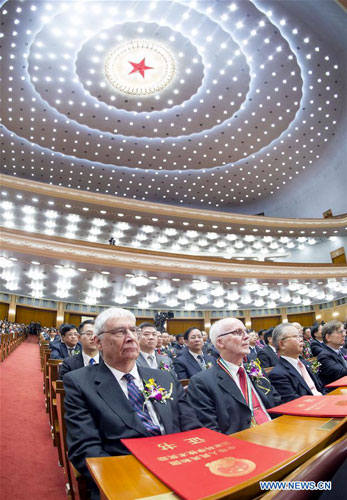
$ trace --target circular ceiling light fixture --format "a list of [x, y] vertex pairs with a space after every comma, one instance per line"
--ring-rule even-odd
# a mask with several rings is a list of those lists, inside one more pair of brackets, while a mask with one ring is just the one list
[[167, 48], [151, 40], [137, 39], [116, 45], [107, 55], [105, 61], [105, 73], [108, 80], [117, 90], [123, 93], [135, 96], [144, 96], [156, 93], [167, 87], [172, 80], [175, 74], [175, 62], [173, 57]]

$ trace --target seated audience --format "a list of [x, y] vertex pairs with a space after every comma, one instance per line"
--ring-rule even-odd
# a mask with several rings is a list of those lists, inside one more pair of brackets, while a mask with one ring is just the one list
[[50, 344], [51, 351], [50, 358], [53, 359], [63, 359], [67, 357], [73, 356], [81, 352], [82, 348], [81, 344], [78, 341], [78, 333], [75, 325], [71, 324], [62, 324], [59, 329], [61, 340], [52, 342]]
[[200, 372], [192, 377], [189, 383], [187, 392], [188, 400], [194, 408], [202, 426], [227, 434], [233, 433], [271, 420], [265, 409], [278, 405], [281, 401], [279, 396], [261, 371], [254, 376], [249, 376], [242, 364], [243, 358], [249, 354], [249, 335], [243, 323], [235, 318], [226, 318], [213, 323], [210, 332], [211, 341], [219, 352], [220, 356], [215, 366], [208, 370]]
[[[104, 311], [96, 318], [95, 325], [96, 344], [103, 356], [103, 361], [98, 365], [87, 367], [67, 373], [64, 377], [68, 456], [80, 473], [90, 477], [85, 461], [86, 457], [102, 457], [129, 454], [128, 450], [120, 441], [124, 438], [133, 438], [175, 433], [199, 427], [194, 411], [190, 406], [180, 382], [169, 372], [136, 365], [139, 349], [135, 316], [129, 311], [117, 308], [112, 308]], [[165, 391], [164, 396], [168, 396], [161, 403], [151, 398], [144, 391], [145, 385], [150, 379], [154, 379], [154, 384]], [[93, 500], [99, 498], [95, 485], [92, 494]]]
[[190, 379], [195, 374], [206, 369], [215, 364], [215, 358], [207, 354], [203, 353], [203, 338], [200, 330], [195, 327], [191, 327], [185, 332], [184, 337], [187, 347], [183, 353], [173, 361], [175, 371], [179, 379]]
[[94, 320], [85, 320], [78, 326], [79, 341], [82, 347], [81, 352], [74, 356], [68, 357], [64, 359], [59, 371], [60, 378], [62, 379], [66, 373], [89, 365], [98, 364], [100, 360], [100, 356], [99, 351], [95, 344], [94, 325]]
[[264, 333], [268, 330], [264, 329], [260, 329], [262, 330], [259, 330], [258, 335], [259, 341], [258, 339], [258, 344], [261, 348], [261, 346], [265, 347], [266, 345], [265, 341], [264, 340]]
[[322, 336], [323, 342], [322, 349], [317, 357], [318, 361], [321, 363], [320, 374], [322, 380], [324, 384], [328, 384], [338, 379], [347, 375], [347, 355], [340, 349], [344, 346], [346, 332], [345, 331], [342, 322], [335, 320], [333, 320], [324, 324], [322, 331]]
[[263, 349], [257, 345], [258, 338], [258, 334], [253, 330], [249, 330], [249, 346], [250, 350], [248, 355], [247, 356], [247, 361], [255, 360], [258, 358], [259, 352]]
[[316, 357], [322, 349], [323, 342], [322, 335], [322, 325], [320, 324], [316, 324], [312, 326], [311, 331], [312, 340], [310, 344], [312, 355]]
[[269, 376], [271, 382], [281, 396], [283, 404], [284, 403], [305, 395], [310, 395], [319, 396], [324, 392], [322, 384], [318, 376], [313, 373], [310, 367], [310, 363], [298, 357], [302, 354], [303, 346], [303, 339], [297, 328], [290, 323], [283, 323], [275, 327], [273, 334], [273, 343], [280, 357], [278, 362], [272, 370]]
[[275, 366], [278, 360], [278, 356], [277, 355], [276, 350], [273, 345], [272, 336], [273, 332], [273, 328], [271, 328], [264, 332], [265, 347], [258, 352], [258, 358], [260, 362], [263, 369], [270, 367]]
[[304, 359], [308, 359], [312, 358], [313, 354], [312, 355], [311, 344], [312, 338], [311, 333], [311, 329], [312, 328], [308, 327], [307, 328], [303, 328], [303, 337], [304, 345], [303, 349], [302, 356]]
[[140, 352], [137, 360], [137, 364], [141, 366], [145, 366], [158, 369], [165, 369], [167, 366], [167, 369], [172, 369], [172, 360], [166, 355], [162, 355], [157, 353], [155, 349], [157, 345], [157, 331], [154, 325], [148, 322], [143, 322], [145, 323], [140, 324], [137, 331], [138, 335], [139, 346]]

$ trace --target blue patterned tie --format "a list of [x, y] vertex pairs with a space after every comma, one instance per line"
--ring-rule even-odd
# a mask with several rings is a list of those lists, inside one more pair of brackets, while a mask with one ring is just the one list
[[93, 358], [91, 358], [89, 362], [89, 365], [92, 365], [96, 363], [95, 359]]
[[202, 370], [205, 370], [206, 368], [206, 364], [204, 359], [202, 355], [198, 355], [197, 357], [199, 361], [198, 362]]
[[135, 384], [133, 375], [129, 374], [123, 375], [123, 379], [127, 381], [128, 394], [129, 400], [141, 421], [150, 434], [154, 436], [161, 434], [160, 428], [156, 425], [153, 422], [144, 403], [144, 397], [143, 395]]

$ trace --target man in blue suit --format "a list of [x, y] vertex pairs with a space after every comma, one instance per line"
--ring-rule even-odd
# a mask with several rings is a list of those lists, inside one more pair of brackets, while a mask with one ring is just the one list
[[347, 356], [342, 349], [345, 341], [345, 337], [346, 333], [342, 323], [336, 320], [334, 320], [325, 324], [322, 329], [323, 344], [322, 349], [318, 354], [317, 358], [321, 365], [321, 370], [320, 375], [324, 384], [328, 384], [347, 375]]
[[312, 326], [311, 331], [312, 340], [310, 344], [312, 355], [316, 357], [322, 349], [323, 348], [322, 329], [322, 325], [317, 323]]
[[179, 379], [179, 380], [186, 379], [190, 379], [194, 374], [207, 369], [216, 363], [215, 358], [203, 352], [204, 341], [201, 331], [195, 327], [191, 327], [185, 332], [184, 337], [186, 344], [186, 348], [179, 357], [175, 358], [173, 362], [175, 371]]
[[287, 402], [305, 395], [321, 396], [324, 392], [323, 385], [318, 376], [313, 373], [310, 367], [310, 363], [298, 357], [302, 354], [304, 344], [303, 339], [294, 325], [290, 323], [282, 323], [275, 328], [273, 332], [273, 343], [280, 357], [277, 363], [272, 370], [269, 376], [271, 382], [281, 396], [283, 403]]
[[188, 400], [194, 408], [201, 425], [208, 428], [222, 433], [229, 434], [248, 428], [253, 425], [267, 422], [271, 420], [265, 409], [278, 405], [281, 401], [279, 396], [261, 371], [255, 376], [248, 376], [242, 364], [243, 359], [249, 352], [249, 335], [243, 323], [235, 318], [225, 318], [213, 324], [210, 331], [210, 339], [220, 354], [217, 364], [210, 369], [198, 373], [191, 378], [187, 389]]
[[61, 337], [61, 341], [54, 342], [50, 344], [51, 351], [50, 358], [53, 359], [63, 359], [67, 357], [73, 356], [80, 353], [82, 349], [81, 345], [78, 341], [78, 333], [75, 325], [71, 324], [62, 324], [59, 329]]
[[[86, 457], [102, 457], [129, 454], [127, 448], [121, 443], [121, 439], [129, 438], [148, 437], [155, 435], [175, 433], [200, 427], [194, 412], [187, 402], [183, 388], [175, 376], [168, 372], [139, 366], [135, 363], [139, 353], [139, 347], [135, 317], [130, 311], [117, 308], [112, 308], [104, 311], [96, 318], [95, 325], [96, 344], [103, 355], [103, 361], [98, 365], [86, 367], [66, 374], [64, 378], [68, 455], [77, 470], [91, 479], [85, 461]], [[167, 398], [159, 401], [144, 393], [145, 383], [154, 378], [155, 387], [165, 389]], [[99, 498], [95, 484], [92, 493], [93, 500]]]
[[98, 364], [100, 361], [100, 354], [98, 349], [95, 344], [94, 325], [94, 320], [85, 320], [78, 326], [79, 340], [83, 350], [78, 354], [64, 359], [59, 371], [60, 378], [63, 379], [64, 375], [69, 372], [89, 365]]

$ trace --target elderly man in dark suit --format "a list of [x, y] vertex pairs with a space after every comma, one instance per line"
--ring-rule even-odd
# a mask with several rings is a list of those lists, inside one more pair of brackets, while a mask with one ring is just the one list
[[82, 347], [78, 340], [78, 334], [76, 326], [72, 324], [62, 324], [59, 329], [59, 332], [61, 336], [61, 340], [58, 340], [50, 343], [51, 352], [50, 357], [52, 359], [63, 359], [67, 357], [73, 356], [81, 352]]
[[165, 370], [166, 369], [170, 370], [173, 369], [172, 363], [172, 359], [166, 355], [159, 354], [155, 351], [157, 344], [157, 337], [158, 333], [154, 325], [148, 322], [143, 322], [138, 327], [138, 336], [140, 351], [139, 356], [137, 360], [137, 364], [141, 366], [145, 366], [153, 368]]
[[[195, 415], [186, 399], [184, 391], [177, 378], [169, 372], [139, 366], [135, 363], [139, 353], [139, 347], [135, 317], [130, 311], [117, 308], [112, 308], [104, 311], [96, 318], [95, 325], [96, 344], [103, 355], [103, 363], [70, 372], [64, 376], [67, 440], [70, 460], [83, 475], [89, 475], [85, 462], [86, 457], [101, 457], [127, 454], [128, 450], [120, 441], [124, 438], [133, 438], [175, 433], [200, 427]], [[144, 391], [149, 379], [154, 379], [153, 388], [163, 388], [162, 401], [156, 400]], [[95, 485], [92, 498], [98, 498]]]
[[95, 344], [94, 325], [94, 320], [85, 320], [78, 326], [79, 339], [82, 349], [80, 353], [74, 356], [65, 358], [60, 368], [59, 373], [61, 380], [66, 373], [89, 365], [98, 364], [100, 359], [100, 354], [98, 349]]
[[338, 379], [347, 375], [347, 356], [342, 349], [345, 341], [346, 332], [342, 323], [336, 320], [325, 323], [322, 329], [323, 344], [322, 349], [318, 354], [317, 358], [321, 365], [321, 370], [320, 375], [324, 384], [328, 384]]
[[319, 377], [312, 372], [310, 363], [305, 360], [299, 358], [303, 350], [303, 339], [296, 326], [290, 323], [283, 323], [275, 327], [273, 334], [273, 342], [280, 357], [278, 362], [272, 370], [269, 376], [271, 382], [281, 396], [283, 404], [284, 403], [305, 395], [311, 395], [318, 396], [324, 394], [324, 389]]
[[190, 379], [193, 375], [210, 367], [216, 363], [215, 358], [203, 352], [204, 341], [201, 331], [195, 327], [191, 327], [185, 332], [184, 337], [187, 348], [179, 357], [175, 358], [173, 362], [175, 371], [179, 379]]
[[258, 358], [260, 362], [263, 369], [270, 367], [275, 366], [278, 361], [278, 356], [272, 340], [273, 328], [271, 328], [264, 333], [265, 348], [261, 349], [258, 354]]
[[233, 433], [271, 420], [265, 409], [281, 403], [280, 397], [272, 387], [269, 381], [264, 375], [261, 370], [253, 376], [248, 375], [242, 363], [243, 359], [249, 352], [249, 335], [243, 323], [235, 318], [225, 318], [213, 324], [210, 331], [210, 339], [220, 354], [217, 364], [209, 370], [196, 374], [191, 378], [188, 388], [188, 399], [194, 408], [202, 426], [227, 434]]

